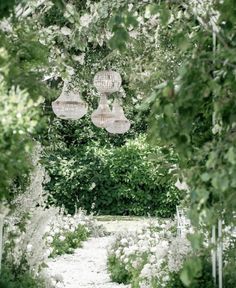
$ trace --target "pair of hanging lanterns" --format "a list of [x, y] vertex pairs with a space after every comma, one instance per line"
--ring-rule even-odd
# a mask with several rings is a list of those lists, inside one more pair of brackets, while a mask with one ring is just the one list
[[[131, 125], [129, 120], [125, 117], [123, 109], [120, 104], [118, 99], [115, 99], [112, 106], [112, 110], [110, 109], [108, 101], [108, 96], [112, 93], [119, 91], [122, 82], [120, 74], [114, 71], [108, 70], [110, 71], [101, 71], [96, 74], [94, 78], [94, 85], [100, 94], [100, 99], [98, 107], [91, 115], [91, 119], [94, 125], [100, 128], [105, 128], [109, 133], [118, 134], [122, 134], [128, 131]], [[66, 83], [65, 84], [61, 94], [56, 100], [52, 102], [52, 108], [54, 112], [59, 118], [69, 120], [77, 120], [83, 117], [87, 113], [88, 109], [88, 104], [81, 99], [79, 91], [68, 91]]]

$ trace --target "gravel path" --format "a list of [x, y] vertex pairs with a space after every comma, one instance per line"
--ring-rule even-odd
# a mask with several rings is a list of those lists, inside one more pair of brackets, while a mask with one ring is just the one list
[[91, 238], [83, 243], [83, 247], [75, 250], [74, 254], [66, 254], [49, 261], [47, 270], [49, 274], [54, 275], [62, 275], [54, 278], [63, 278], [64, 286], [66, 288], [128, 288], [131, 286], [111, 282], [107, 269], [107, 249], [115, 239], [115, 235], [117, 232], [134, 231], [139, 229], [150, 221], [113, 221], [105, 222], [101, 222], [109, 232], [110, 232], [114, 235], [97, 238]]
[[114, 239], [114, 236], [105, 236], [107, 237], [93, 238], [90, 239], [84, 243], [82, 248], [76, 249], [74, 254], [60, 256], [55, 259], [48, 262], [48, 272], [52, 275], [58, 274], [62, 275], [65, 287], [68, 288], [119, 288], [130, 287], [127, 285], [120, 285], [116, 283], [112, 283], [108, 274], [106, 265], [107, 263], [107, 247], [111, 244]]

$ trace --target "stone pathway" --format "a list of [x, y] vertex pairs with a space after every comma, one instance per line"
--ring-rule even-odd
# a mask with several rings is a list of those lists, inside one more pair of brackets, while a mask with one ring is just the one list
[[87, 241], [83, 243], [83, 247], [75, 250], [74, 254], [66, 254], [49, 261], [47, 271], [52, 275], [61, 275], [62, 276], [65, 288], [128, 288], [131, 286], [111, 282], [107, 269], [107, 248], [111, 245], [115, 238], [115, 234], [118, 232], [133, 231], [140, 229], [150, 221], [146, 220], [142, 221], [101, 221], [100, 224], [104, 225], [107, 231], [113, 235], [97, 238], [91, 238]]

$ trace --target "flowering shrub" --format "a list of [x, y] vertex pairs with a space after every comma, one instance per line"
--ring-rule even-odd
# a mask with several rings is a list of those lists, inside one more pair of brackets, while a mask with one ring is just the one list
[[[99, 235], [103, 232], [92, 217], [86, 216], [83, 211], [79, 211], [73, 216], [69, 215], [65, 215], [64, 211], [54, 207], [46, 207], [44, 199], [44, 191], [42, 185], [46, 178], [44, 169], [38, 162], [41, 150], [38, 145], [35, 149], [32, 161], [34, 168], [30, 178], [30, 184], [26, 191], [16, 197], [11, 203], [14, 208], [5, 220], [4, 226], [4, 246], [3, 263], [6, 268], [6, 277], [11, 283], [13, 280], [17, 283], [16, 287], [41, 287], [39, 286], [32, 286], [34, 282], [42, 276], [43, 269], [46, 265], [47, 260], [49, 256], [53, 257], [65, 253], [70, 253], [81, 244], [81, 241], [86, 240], [89, 234]], [[46, 273], [42, 277], [45, 281], [47, 288], [54, 287], [54, 282]], [[26, 281], [25, 286], [18, 281]]]
[[90, 216], [86, 216], [83, 211], [79, 211], [78, 213], [73, 216], [69, 215], [60, 215], [46, 227], [46, 232], [44, 237], [46, 241], [48, 247], [47, 251], [48, 256], [53, 257], [67, 253], [73, 253], [74, 249], [81, 247], [81, 243], [87, 239], [89, 235], [94, 234], [95, 232], [99, 234], [103, 233], [101, 226], [99, 227], [95, 221]]
[[173, 223], [168, 220], [157, 225], [152, 224], [133, 234], [126, 235], [119, 235], [109, 252], [108, 267], [113, 281], [128, 283], [132, 283], [132, 287], [146, 287], [155, 287], [156, 283], [164, 283], [169, 280], [168, 275], [165, 268], [168, 261], [168, 255], [171, 247], [170, 240], [174, 234], [172, 231], [173, 227]]
[[[119, 283], [131, 283], [131, 288], [182, 288], [186, 287], [181, 280], [183, 269], [187, 261], [191, 261], [193, 255], [190, 243], [187, 238], [176, 236], [176, 232], [174, 229], [173, 222], [166, 221], [155, 226], [150, 225], [133, 234], [125, 235], [119, 235], [109, 251], [108, 266], [112, 280]], [[211, 263], [206, 256], [200, 255], [202, 265], [192, 283], [192, 288], [207, 288], [213, 287], [211, 268]], [[196, 260], [195, 268], [198, 269], [198, 264]]]
[[133, 288], [140, 287], [164, 287], [170, 279], [169, 274], [173, 271], [179, 271], [185, 258], [191, 251], [189, 242], [185, 239], [181, 238], [175, 238], [173, 231], [173, 222], [165, 221], [156, 226], [150, 225], [135, 233], [136, 234], [123, 235], [119, 235], [109, 252], [108, 266], [112, 280], [121, 283], [131, 283]]

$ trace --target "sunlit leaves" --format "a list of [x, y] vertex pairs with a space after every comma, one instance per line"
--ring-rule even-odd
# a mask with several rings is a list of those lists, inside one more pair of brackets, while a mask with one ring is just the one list
[[[29, 167], [29, 160], [28, 158], [33, 144], [32, 137], [34, 135], [39, 119], [39, 112], [37, 108], [42, 99], [35, 101], [32, 100], [27, 92], [15, 87], [8, 88], [5, 78], [1, 76], [0, 81], [0, 156], [0, 172], [1, 176], [0, 183], [0, 198], [9, 194], [11, 185], [17, 176], [21, 176], [26, 172]], [[7, 62], [9, 59], [5, 50], [1, 49], [0, 52], [0, 58], [6, 61], [6, 70], [7, 68]], [[7, 70], [5, 72], [5, 77], [8, 75]], [[4, 70], [4, 65], [1, 69]]]

